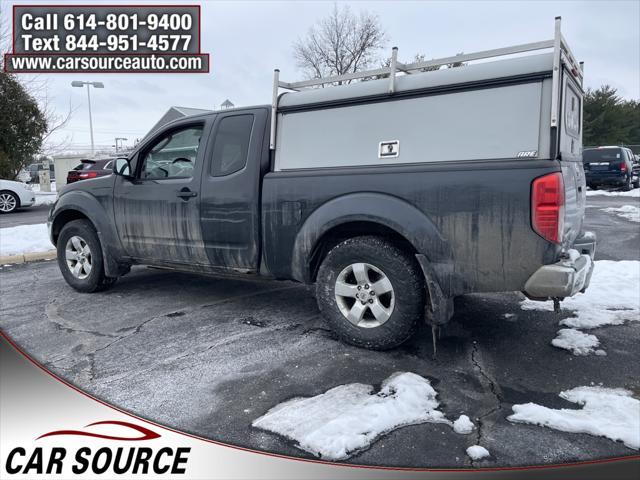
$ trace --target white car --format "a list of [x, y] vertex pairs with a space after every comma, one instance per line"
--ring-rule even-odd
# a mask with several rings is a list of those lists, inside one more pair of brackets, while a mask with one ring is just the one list
[[33, 191], [29, 189], [26, 184], [20, 182], [0, 179], [0, 214], [9, 213], [14, 212], [17, 208], [30, 207], [35, 203], [35, 195]]

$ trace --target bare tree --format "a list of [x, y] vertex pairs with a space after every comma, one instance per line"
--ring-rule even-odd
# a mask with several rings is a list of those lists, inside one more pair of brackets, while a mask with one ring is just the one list
[[299, 67], [304, 71], [307, 78], [321, 78], [334, 75], [340, 75], [365, 70], [378, 61], [378, 51], [386, 44], [386, 36], [376, 15], [363, 11], [356, 16], [347, 5], [340, 8], [334, 4], [333, 11], [310, 28], [306, 36], [294, 43], [293, 48], [295, 58]]
[[[71, 119], [77, 108], [72, 106], [71, 101], [63, 113], [57, 112], [52, 103], [48, 79], [39, 75], [22, 75], [14, 76], [31, 96], [36, 100], [47, 124], [47, 130], [43, 137], [42, 146], [39, 153], [46, 155], [55, 155], [69, 147], [71, 135], [54, 141], [55, 133], [63, 129]], [[12, 37], [10, 21], [11, 17], [5, 5], [0, 4], [0, 71], [4, 70], [4, 54], [11, 52]]]
[[0, 2], [0, 71], [4, 71], [4, 54], [10, 52], [11, 44], [11, 27], [9, 22], [11, 17], [7, 12], [8, 12], [6, 5], [3, 6]]

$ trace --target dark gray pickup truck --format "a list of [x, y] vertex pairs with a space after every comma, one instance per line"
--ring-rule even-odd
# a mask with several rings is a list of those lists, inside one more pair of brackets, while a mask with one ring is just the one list
[[[424, 72], [429, 67], [451, 63], [451, 58], [408, 64], [398, 63], [394, 49], [390, 67], [361, 73], [294, 83], [281, 82], [276, 70], [273, 105], [227, 110], [188, 117], [168, 124], [141, 143], [128, 158], [115, 160], [114, 175], [83, 181], [63, 188], [49, 215], [50, 238], [57, 247], [59, 266], [66, 281], [78, 291], [91, 292], [109, 287], [134, 264], [147, 264], [197, 272], [237, 272], [315, 284], [318, 306], [332, 328], [345, 341], [368, 348], [387, 349], [406, 341], [422, 318], [436, 326], [450, 320], [455, 296], [477, 292], [522, 291], [532, 299], [557, 301], [576, 294], [588, 287], [596, 238], [582, 229], [585, 204], [585, 178], [582, 165], [582, 71], [561, 36], [557, 19], [555, 39], [454, 58], [462, 62], [547, 48], [552, 52]], [[377, 80], [350, 82], [366, 76]]]

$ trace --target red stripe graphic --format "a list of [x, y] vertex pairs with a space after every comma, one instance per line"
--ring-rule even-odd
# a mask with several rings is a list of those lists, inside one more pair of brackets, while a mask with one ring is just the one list
[[45, 437], [61, 435], [68, 435], [85, 436], [113, 440], [135, 441], [146, 440], [150, 440], [161, 437], [161, 435], [151, 430], [136, 424], [120, 421], [100, 421], [85, 426], [85, 428], [97, 425], [102, 425], [106, 424], [123, 426], [137, 431], [138, 432], [144, 435], [140, 437], [120, 437], [76, 430], [62, 430], [50, 432], [42, 435], [35, 440], [40, 439]]

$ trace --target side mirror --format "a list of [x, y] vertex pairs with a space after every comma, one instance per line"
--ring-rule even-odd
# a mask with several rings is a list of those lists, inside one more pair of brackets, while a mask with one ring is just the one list
[[126, 177], [131, 177], [131, 166], [129, 160], [126, 158], [117, 158], [114, 163], [113, 171], [115, 175]]

